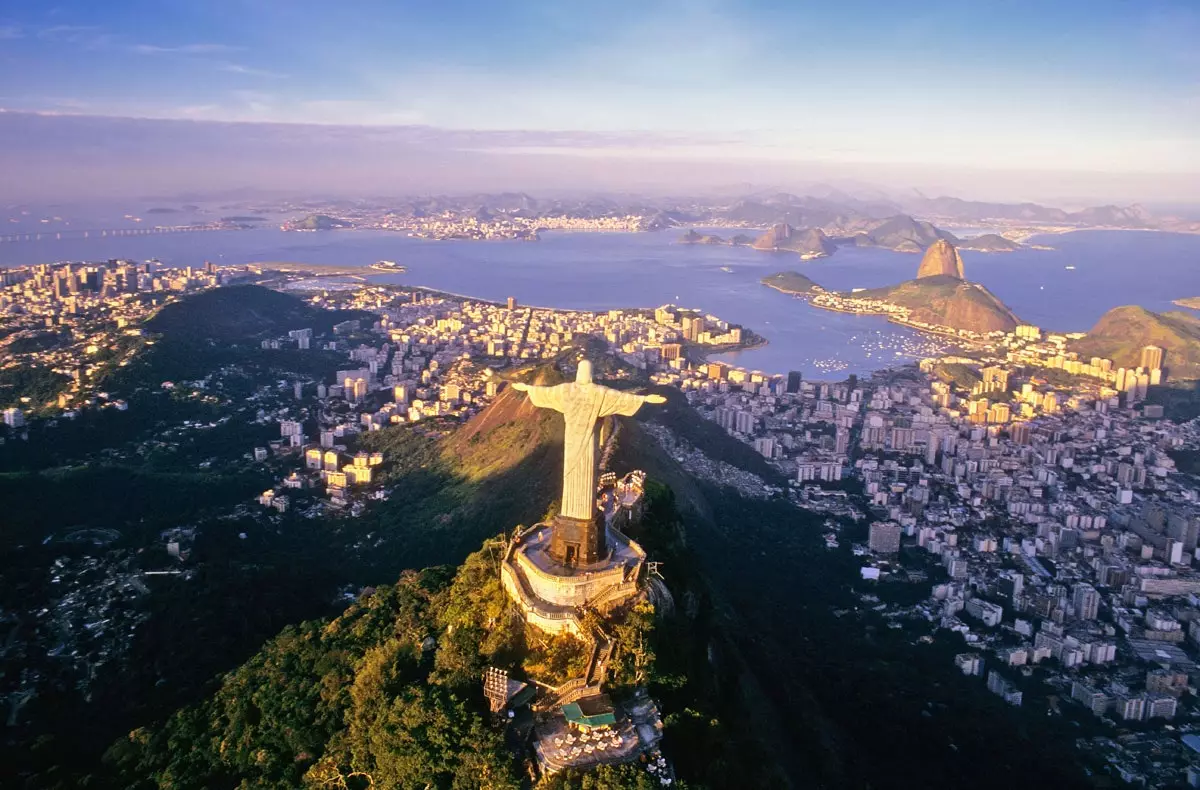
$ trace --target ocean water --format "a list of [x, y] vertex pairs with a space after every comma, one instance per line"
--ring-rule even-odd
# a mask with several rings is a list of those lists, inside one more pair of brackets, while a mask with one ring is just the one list
[[[61, 260], [146, 259], [154, 257], [175, 265], [199, 265], [208, 259], [225, 265], [277, 260], [365, 267], [383, 258], [407, 265], [406, 274], [379, 276], [378, 281], [419, 285], [498, 301], [512, 295], [522, 304], [593, 310], [653, 306], [669, 302], [702, 309], [755, 330], [770, 341], [765, 347], [718, 356], [735, 364], [771, 372], [799, 370], [811, 378], [836, 378], [852, 372], [864, 373], [931, 352], [934, 342], [879, 318], [827, 312], [759, 284], [759, 278], [779, 270], [797, 270], [830, 289], [871, 288], [910, 279], [915, 273], [920, 257], [882, 250], [846, 248], [827, 259], [805, 262], [792, 253], [767, 253], [744, 248], [678, 245], [679, 232], [641, 233], [547, 233], [540, 242], [428, 241], [388, 232], [362, 231], [288, 233], [269, 228], [241, 231], [0, 243], [0, 267]], [[1109, 308], [1134, 302], [1158, 311], [1170, 309], [1173, 298], [1200, 295], [1200, 236], [1122, 231], [1086, 231], [1035, 239], [1056, 249], [995, 254], [963, 252], [967, 276], [986, 285], [1024, 320], [1058, 331], [1085, 331]]]

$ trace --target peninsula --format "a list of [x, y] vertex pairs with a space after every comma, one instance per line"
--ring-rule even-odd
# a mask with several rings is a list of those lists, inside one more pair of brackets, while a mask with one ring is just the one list
[[815, 306], [842, 312], [883, 315], [893, 322], [931, 333], [955, 336], [966, 339], [978, 338], [993, 332], [1012, 332], [1020, 322], [1010, 309], [984, 286], [966, 280], [961, 256], [955, 246], [946, 239], [939, 238], [929, 246], [922, 258], [916, 278], [893, 286], [847, 293], [825, 292], [797, 273], [782, 273], [763, 279], [764, 284], [786, 292], [811, 294], [810, 302]]

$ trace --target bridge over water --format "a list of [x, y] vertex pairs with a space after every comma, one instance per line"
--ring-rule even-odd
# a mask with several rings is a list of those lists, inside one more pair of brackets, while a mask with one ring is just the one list
[[37, 241], [141, 236], [193, 232], [224, 230], [229, 228], [217, 225], [183, 225], [181, 226], [161, 226], [141, 228], [113, 228], [46, 230], [15, 233], [0, 234], [0, 243], [31, 242]]

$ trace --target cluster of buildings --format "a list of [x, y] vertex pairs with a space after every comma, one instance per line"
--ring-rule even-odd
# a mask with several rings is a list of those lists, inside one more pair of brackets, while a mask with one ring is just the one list
[[496, 370], [551, 359], [583, 338], [603, 339], [627, 361], [640, 368], [686, 361], [688, 348], [741, 343], [743, 330], [709, 314], [667, 305], [654, 311], [618, 310], [596, 313], [521, 307], [511, 298], [503, 305], [368, 285], [354, 290], [315, 293], [310, 299], [321, 306], [366, 311], [376, 316], [375, 322], [353, 321], [335, 327], [332, 342], [314, 338], [310, 328], [299, 328], [262, 341], [264, 347], [336, 350], [347, 355], [346, 367], [337, 371], [331, 380], [291, 382], [295, 405], [263, 417], [280, 421], [281, 437], [274, 447], [256, 448], [256, 457], [265, 460], [270, 452], [303, 454], [304, 464], [259, 497], [260, 504], [283, 512], [294, 504], [295, 489], [324, 492], [322, 504], [357, 512], [368, 499], [386, 497], [374, 468], [383, 459], [346, 455], [354, 435], [396, 425], [437, 421], [463, 422], [493, 399], [504, 385]]
[[[1164, 379], [1164, 351], [1148, 345], [1132, 369], [1074, 355], [1070, 335], [1044, 335], [1036, 326], [972, 340], [973, 356], [929, 358], [916, 369], [835, 383], [806, 381], [796, 372], [776, 376], [700, 358], [699, 351], [754, 342], [749, 333], [712, 315], [678, 307], [586, 313], [483, 302], [385, 287], [313, 293], [315, 305], [367, 311], [375, 317], [338, 325], [330, 339], [301, 326], [262, 342], [268, 347], [342, 352], [346, 362], [331, 376], [284, 381], [256, 421], [279, 426], [279, 438], [247, 450], [255, 461], [281, 460], [278, 480], [256, 500], [270, 514], [298, 506], [359, 512], [369, 500], [387, 498], [383, 454], [361, 449], [357, 435], [404, 423], [432, 431], [475, 414], [504, 387], [496, 370], [553, 358], [581, 340], [600, 341], [656, 383], [678, 387], [698, 413], [743, 442], [792, 482], [786, 491], [677, 440], [662, 425], [646, 427], [689, 471], [752, 496], [786, 495], [798, 504], [830, 515], [828, 545], [837, 548], [838, 515], [866, 521], [862, 576], [878, 583], [927, 584], [930, 595], [915, 605], [881, 604], [884, 618], [923, 639], [957, 632], [969, 648], [954, 659], [959, 669], [1014, 706], [1049, 699], [1050, 713], [1089, 716], [1118, 734], [1136, 722], [1173, 749], [1196, 714], [1197, 652], [1200, 648], [1200, 486], [1176, 467], [1177, 451], [1200, 446], [1200, 425], [1163, 420], [1162, 407], [1145, 401], [1150, 388]], [[155, 263], [103, 262], [0, 271], [0, 316], [11, 329], [1, 346], [55, 332], [54, 344], [19, 343], [0, 366], [36, 365], [71, 375], [79, 392], [95, 369], [87, 360], [125, 335], [138, 335], [140, 320], [173, 294], [222, 285], [234, 275], [211, 267], [172, 269]], [[581, 724], [546, 737], [557, 757], [587, 755], [589, 713], [579, 711]], [[1186, 779], [1174, 763], [1169, 777], [1143, 762], [1121, 758], [1120, 775], [1153, 784]], [[8, 406], [2, 421], [19, 430], [36, 404]], [[595, 723], [604, 751], [624, 743], [610, 724]], [[180, 391], [211, 392], [206, 382], [179, 382]]]
[[798, 372], [776, 375], [742, 369], [720, 362], [691, 363], [680, 359], [651, 374], [655, 382], [679, 387], [702, 416], [712, 420], [729, 433], [747, 443], [786, 474], [807, 487], [819, 487], [819, 483], [838, 483], [847, 472], [853, 433], [861, 423], [866, 406], [863, 389], [854, 382], [834, 383], [804, 381]]
[[930, 323], [913, 318], [911, 308], [883, 299], [861, 296], [857, 296], [853, 293], [841, 293], [823, 290], [812, 294], [808, 298], [813, 305], [826, 309], [838, 312], [884, 316], [894, 323], [914, 328], [923, 332], [954, 337], [960, 342], [971, 343], [987, 342], [989, 334], [965, 329]]
[[[870, 519], [864, 577], [904, 582], [937, 576], [928, 599], [913, 607], [894, 607], [887, 615], [898, 628], [917, 619], [935, 630], [958, 632], [974, 650], [955, 659], [964, 673], [986, 677], [987, 688], [1013, 705], [1022, 705], [1024, 692], [1049, 685], [1052, 713], [1073, 705], [1117, 731], [1134, 723], [1163, 723], [1192, 718], [1199, 676], [1194, 656], [1200, 641], [1200, 583], [1196, 535], [1200, 525], [1199, 491], [1192, 476], [1179, 473], [1172, 454], [1197, 442], [1197, 425], [1164, 421], [1162, 407], [1144, 403], [1146, 379], [1161, 380], [1162, 350], [1147, 346], [1139, 369], [1114, 371], [1106, 359], [1080, 365], [1056, 343], [1010, 337], [1006, 357], [981, 365], [979, 381], [967, 391], [943, 380], [892, 383], [872, 393], [852, 474], [863, 483]], [[1161, 784], [1182, 780], [1177, 766], [1164, 773], [1146, 767], [1140, 781]], [[1041, 375], [1042, 367], [1057, 367], [1074, 377], [1051, 385]], [[1177, 731], [1159, 728], [1163, 740], [1178, 740]]]
[[22, 428], [25, 413], [51, 406], [68, 412], [91, 399], [88, 386], [102, 366], [122, 364], [136, 350], [136, 343], [121, 344], [121, 338], [141, 336], [140, 323], [162, 303], [180, 294], [229, 283], [234, 275], [208, 264], [203, 267], [168, 267], [156, 261], [140, 262], [112, 260], [98, 263], [59, 263], [0, 270], [0, 319], [6, 330], [0, 341], [0, 372], [42, 370], [64, 377], [64, 386], [50, 403], [36, 403], [28, 397], [7, 406], [3, 421], [12, 428]]
[[[651, 373], [655, 382], [680, 387], [699, 412], [745, 443], [794, 480], [790, 494], [804, 508], [866, 521], [866, 541], [853, 548], [863, 558], [862, 577], [881, 583], [929, 584], [930, 596], [914, 606], [880, 605], [890, 624], [925, 639], [957, 632], [971, 649], [955, 658], [959, 668], [1012, 705], [1049, 698], [1052, 713], [1088, 716], [1117, 734], [1131, 726], [1150, 727], [1167, 749], [1195, 725], [1200, 645], [1200, 484], [1176, 467], [1177, 451], [1196, 448], [1200, 425], [1165, 420], [1162, 406], [1146, 402], [1148, 388], [1162, 382], [1166, 363], [1162, 348], [1142, 348], [1138, 367], [1121, 368], [1104, 359], [1081, 360], [1070, 349], [1071, 336], [1044, 335], [1037, 327], [1022, 326], [1012, 333], [987, 339], [972, 357], [927, 358], [917, 371], [884, 372], [865, 382], [822, 383], [711, 364], [669, 361]], [[1153, 785], [1184, 781], [1184, 763], [1134, 769], [1112, 763], [1112, 771]], [[831, 521], [827, 544], [836, 549], [838, 525]], [[849, 496], [841, 488], [861, 485], [861, 495]]]
[[[352, 223], [355, 228], [406, 232], [409, 236], [439, 240], [452, 239], [487, 240], [538, 240], [540, 232], [548, 230], [633, 232], [647, 229], [647, 217], [639, 215], [592, 217], [550, 216], [525, 216], [519, 213], [483, 213], [446, 210], [432, 214], [415, 215], [388, 210], [381, 212], [351, 212], [346, 221]], [[286, 222], [280, 228], [284, 230], [301, 230], [296, 222]]]
[[1084, 337], [1078, 333], [1044, 335], [1037, 326], [1021, 325], [1000, 344], [998, 350], [1007, 364], [1040, 366], [1048, 369], [1059, 370], [1068, 375], [1085, 377], [1096, 380], [1100, 387], [1099, 395], [1107, 397], [1123, 393], [1129, 399], [1145, 400], [1149, 387], [1161, 385], [1167, 376], [1164, 371], [1165, 353], [1161, 347], [1149, 345], [1140, 350], [1138, 366], [1130, 368], [1116, 366], [1111, 359], [1096, 357], [1084, 359], [1069, 349], [1070, 342]]

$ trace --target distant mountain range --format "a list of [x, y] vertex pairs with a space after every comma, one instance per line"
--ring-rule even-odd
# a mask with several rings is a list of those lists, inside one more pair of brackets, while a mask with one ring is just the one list
[[930, 223], [905, 215], [897, 215], [881, 219], [858, 219], [847, 222], [833, 231], [835, 235], [831, 235], [821, 228], [798, 228], [786, 223], [776, 223], [755, 239], [741, 234], [728, 239], [716, 234], [701, 234], [692, 229], [680, 239], [683, 244], [719, 244], [737, 246], [749, 245], [758, 250], [796, 252], [805, 260], [829, 257], [841, 246], [873, 247], [918, 254], [939, 240], [973, 251], [988, 252], [1013, 251], [1023, 246], [996, 234], [988, 234], [964, 241]]
[[[897, 199], [879, 195], [856, 197], [830, 187], [821, 187], [804, 196], [783, 192], [750, 194], [734, 199], [691, 197], [654, 198], [624, 195], [605, 195], [565, 198], [540, 198], [517, 192], [455, 196], [432, 196], [306, 204], [310, 209], [336, 213], [386, 211], [419, 218], [449, 213], [483, 219], [506, 217], [551, 217], [592, 218], [636, 216], [645, 219], [643, 226], [653, 228], [677, 227], [734, 226], [765, 228], [783, 223], [797, 229], [819, 228], [832, 238], [869, 234], [884, 222], [954, 225], [1003, 224], [1021, 226], [1144, 228], [1200, 231], [1200, 222], [1155, 216], [1137, 204], [1125, 207], [1107, 205], [1072, 211], [1030, 203], [1000, 203], [969, 201], [953, 197], [928, 198], [921, 196]], [[922, 248], [932, 241], [925, 229], [920, 240]]]

